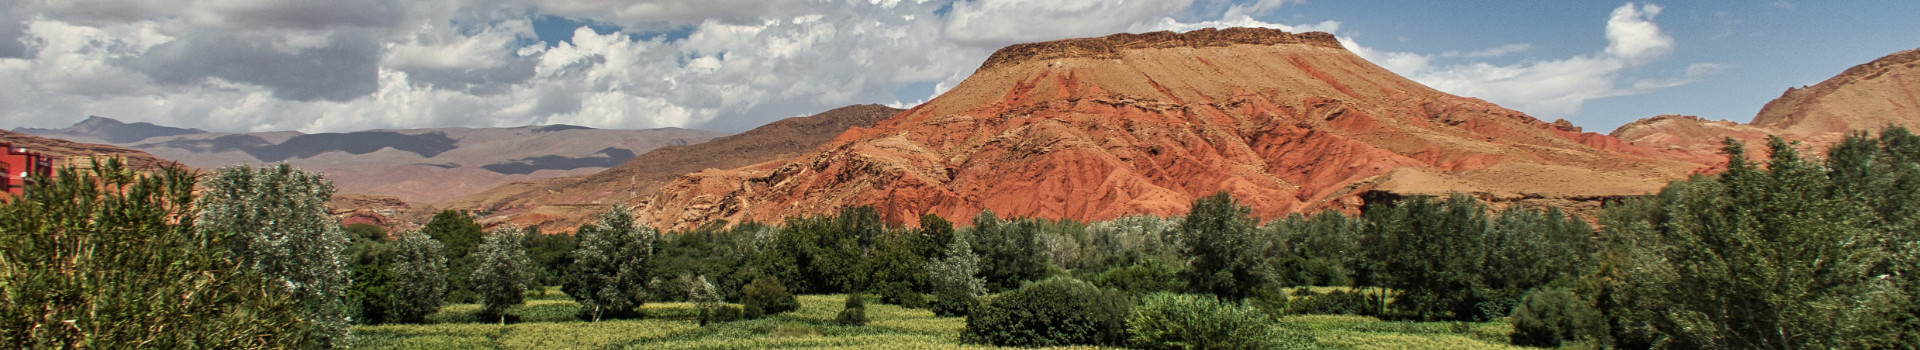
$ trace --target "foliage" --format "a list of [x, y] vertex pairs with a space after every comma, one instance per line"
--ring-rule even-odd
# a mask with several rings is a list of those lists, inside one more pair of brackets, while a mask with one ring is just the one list
[[1323, 293], [1307, 288], [1298, 288], [1291, 293], [1291, 299], [1280, 314], [1297, 315], [1304, 314], [1327, 315], [1367, 315], [1375, 311], [1372, 306], [1380, 302], [1374, 297], [1365, 293], [1342, 289], [1328, 291]]
[[443, 244], [417, 231], [409, 231], [401, 234], [397, 239], [395, 257], [388, 271], [393, 281], [407, 281], [389, 286], [390, 305], [388, 321], [412, 323], [424, 322], [426, 316], [440, 309], [447, 290], [444, 277], [447, 267]]
[[698, 312], [697, 321], [703, 327], [715, 322], [723, 320], [721, 313], [722, 301], [714, 285], [704, 275], [690, 278], [686, 275], [682, 275], [682, 279], [688, 279], [687, 286], [688, 300], [694, 303]]
[[864, 300], [860, 293], [848, 294], [843, 310], [835, 317], [834, 323], [843, 326], [865, 326], [868, 322]]
[[471, 285], [480, 298], [483, 309], [482, 316], [497, 316], [503, 325], [507, 320], [506, 309], [523, 304], [525, 300], [525, 292], [533, 277], [532, 271], [534, 267], [530, 259], [526, 257], [522, 242], [527, 233], [524, 229], [508, 228], [491, 231], [474, 254], [477, 263], [471, 277]]
[[534, 284], [546, 286], [556, 286], [564, 284], [563, 279], [564, 273], [572, 264], [572, 253], [579, 246], [573, 234], [543, 234], [535, 230], [529, 229], [525, 242], [526, 255], [538, 269]]
[[781, 283], [777, 277], [762, 275], [746, 286], [742, 297], [743, 317], [750, 319], [756, 319], [766, 315], [772, 315], [794, 310], [799, 307], [798, 301]]
[[648, 300], [647, 283], [655, 276], [645, 268], [652, 255], [654, 243], [659, 234], [651, 228], [636, 225], [630, 212], [624, 207], [616, 206], [598, 217], [594, 225], [582, 228], [578, 235], [579, 247], [575, 252], [571, 278], [563, 290], [582, 305], [582, 318], [598, 321], [604, 318], [639, 317], [638, 308]]
[[1540, 289], [1527, 295], [1511, 316], [1514, 329], [1510, 337], [1512, 343], [1516, 345], [1540, 347], [1559, 347], [1562, 343], [1583, 340], [1599, 340], [1608, 333], [1598, 311], [1566, 289], [1560, 288]]
[[1130, 336], [1128, 344], [1136, 348], [1149, 349], [1264, 349], [1272, 346], [1269, 342], [1273, 335], [1264, 313], [1250, 306], [1224, 302], [1212, 296], [1186, 295], [1155, 292], [1144, 297], [1140, 306], [1136, 307], [1126, 321]]
[[394, 287], [390, 270], [395, 254], [392, 243], [375, 240], [363, 240], [356, 237], [345, 252], [350, 283], [346, 291], [345, 298], [347, 302], [348, 314], [355, 324], [376, 324], [388, 322], [392, 304], [391, 292]]
[[483, 229], [469, 214], [460, 211], [448, 209], [435, 214], [420, 231], [443, 244], [448, 262], [447, 285], [449, 289], [447, 299], [452, 302], [475, 302], [477, 297], [469, 282], [477, 261], [470, 256], [483, 240]]
[[924, 241], [932, 238], [921, 235], [919, 231], [896, 231], [886, 235], [880, 239], [873, 255], [868, 261], [871, 278], [872, 290], [883, 303], [907, 306], [920, 305], [926, 304], [917, 290], [924, 290], [929, 283], [929, 275], [928, 260], [921, 255], [917, 246], [925, 245]]
[[294, 169], [283, 162], [277, 166], [257, 168], [243, 165], [222, 168], [210, 177], [199, 199], [194, 228], [204, 234], [231, 233], [226, 243], [241, 263], [262, 274], [271, 281], [270, 285], [292, 296], [301, 306], [307, 332], [311, 332], [314, 347], [342, 347], [350, 343], [347, 308], [343, 301], [350, 282], [343, 256], [348, 240], [337, 221], [330, 217], [325, 206], [334, 191], [332, 183], [319, 174]]
[[1125, 323], [1132, 300], [1123, 293], [1111, 290], [1103, 290], [1089, 283], [1064, 277], [1057, 277], [1024, 286], [991, 299], [969, 315], [962, 338], [964, 342], [1023, 347], [1072, 345], [1119, 345], [1127, 339]]
[[[1730, 140], [1726, 149], [1730, 159], [1726, 172], [1716, 179], [1702, 178], [1673, 183], [1654, 197], [1635, 199], [1608, 208], [1601, 219], [1608, 236], [1604, 269], [1595, 275], [1586, 291], [1609, 320], [1615, 346], [1638, 347], [1659, 343], [1666, 347], [1772, 349], [1858, 347], [1899, 347], [1899, 302], [1908, 298], [1899, 284], [1909, 283], [1911, 264], [1892, 264], [1913, 241], [1894, 232], [1887, 223], [1905, 221], [1906, 212], [1887, 216], [1875, 204], [1912, 195], [1904, 193], [1866, 195], [1854, 186], [1895, 177], [1891, 173], [1854, 173], [1879, 167], [1872, 163], [1903, 158], [1889, 153], [1891, 142], [1871, 158], [1859, 149], [1865, 138], [1856, 135], [1832, 153], [1827, 166], [1802, 159], [1792, 145], [1776, 137], [1769, 142], [1771, 157], [1764, 170], [1746, 159], [1741, 145]], [[1888, 163], [1886, 170], [1913, 164]]]
[[1254, 228], [1255, 220], [1250, 217], [1251, 208], [1241, 205], [1225, 191], [1213, 195], [1196, 199], [1189, 214], [1180, 225], [1180, 253], [1190, 260], [1183, 276], [1190, 290], [1211, 294], [1230, 300], [1241, 300], [1252, 294], [1253, 290], [1274, 281], [1271, 272], [1265, 268], [1262, 240], [1256, 239]]
[[1123, 267], [1114, 267], [1098, 275], [1093, 282], [1097, 285], [1136, 294], [1147, 294], [1157, 292], [1168, 292], [1177, 291], [1181, 286], [1180, 280], [1181, 270], [1156, 258], [1149, 257]]
[[977, 276], [979, 269], [979, 259], [970, 246], [970, 239], [965, 235], [955, 235], [943, 254], [947, 257], [927, 264], [930, 285], [936, 299], [931, 306], [935, 314], [942, 316], [967, 316], [977, 303], [977, 297], [985, 292], [985, 280]]
[[298, 305], [283, 293], [267, 290], [267, 277], [240, 262], [228, 248], [233, 236], [227, 231], [194, 230], [195, 177], [185, 169], [167, 166], [148, 174], [133, 173], [119, 158], [109, 158], [85, 169], [61, 167], [51, 179], [29, 185], [24, 195], [0, 198], [0, 348], [174, 348], [203, 347], [230, 348], [281, 348], [308, 344]]
[[1041, 223], [1034, 219], [999, 220], [991, 211], [984, 211], [975, 217], [969, 240], [974, 252], [979, 258], [977, 276], [983, 278], [988, 289], [1002, 291], [1017, 288], [1024, 282], [1038, 280], [1047, 274], [1047, 257], [1037, 238], [1041, 230]]

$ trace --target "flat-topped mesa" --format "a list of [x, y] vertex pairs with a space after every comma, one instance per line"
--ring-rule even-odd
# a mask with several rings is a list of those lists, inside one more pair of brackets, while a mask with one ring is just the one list
[[1118, 59], [1122, 51], [1130, 50], [1187, 47], [1198, 48], [1237, 45], [1269, 45], [1296, 44], [1344, 49], [1334, 35], [1323, 32], [1290, 33], [1276, 29], [1258, 28], [1229, 28], [1223, 29], [1205, 28], [1184, 33], [1165, 31], [1135, 34], [1129, 33], [1115, 34], [1097, 38], [1081, 38], [1012, 45], [998, 50], [983, 63], [979, 70], [986, 71], [996, 67], [1024, 62], [1065, 58]]

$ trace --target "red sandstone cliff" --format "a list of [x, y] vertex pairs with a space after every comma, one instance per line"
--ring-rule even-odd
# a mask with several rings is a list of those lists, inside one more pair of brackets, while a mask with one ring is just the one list
[[772, 221], [788, 216], [828, 212], [845, 205], [875, 205], [889, 222], [906, 223], [923, 212], [961, 219], [988, 208], [1002, 215], [1099, 220], [1139, 213], [1182, 215], [1191, 199], [1218, 191], [1231, 191], [1263, 218], [1322, 208], [1353, 209], [1362, 203], [1358, 195], [1373, 190], [1401, 193], [1471, 192], [1490, 197], [1566, 202], [1589, 198], [1647, 193], [1696, 166], [1604, 136], [1552, 125], [1484, 101], [1445, 94], [1394, 74], [1347, 51], [1330, 34], [1237, 28], [1176, 33], [1127, 34], [1017, 45], [1000, 50], [966, 81], [931, 101], [868, 128], [848, 131], [809, 154], [747, 167], [690, 174], [660, 188], [639, 211], [640, 219], [662, 228], [685, 228], [721, 219]]

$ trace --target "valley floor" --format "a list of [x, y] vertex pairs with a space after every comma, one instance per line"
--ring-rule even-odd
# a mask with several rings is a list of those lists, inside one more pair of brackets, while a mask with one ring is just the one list
[[[879, 304], [867, 304], [869, 325], [861, 327], [836, 326], [832, 321], [846, 298], [842, 295], [801, 295], [801, 309], [756, 320], [734, 321], [698, 327], [692, 303], [648, 303], [649, 319], [584, 322], [571, 317], [579, 306], [560, 293], [551, 290], [543, 296], [530, 298], [526, 305], [509, 310], [524, 322], [504, 325], [473, 319], [480, 307], [475, 304], [453, 304], [429, 318], [434, 324], [353, 326], [356, 348], [368, 349], [902, 349], [925, 350], [952, 349], [986, 349], [995, 347], [961, 344], [958, 340], [966, 319], [935, 317], [930, 311]], [[1504, 343], [1511, 326], [1505, 322], [1469, 323], [1384, 321], [1362, 316], [1303, 315], [1283, 317], [1274, 324], [1287, 339], [1283, 343], [1287, 349], [1519, 349]]]

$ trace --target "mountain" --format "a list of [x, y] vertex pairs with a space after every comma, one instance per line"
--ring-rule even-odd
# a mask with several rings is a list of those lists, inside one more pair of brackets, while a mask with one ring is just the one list
[[[725, 134], [706, 131], [674, 128], [638, 130], [608, 130], [566, 125], [531, 126], [512, 128], [459, 128], [415, 129], [306, 134], [298, 132], [216, 133], [201, 132], [159, 135], [184, 130], [142, 123], [126, 124], [106, 118], [92, 117], [66, 129], [22, 129], [54, 137], [69, 137], [79, 140], [95, 139], [143, 151], [195, 167], [212, 169], [227, 165], [287, 162], [297, 167], [322, 172], [333, 180], [339, 192], [391, 197], [413, 204], [435, 204], [512, 182], [596, 173], [659, 147], [696, 144]], [[110, 142], [155, 134], [128, 142]]]
[[40, 153], [55, 159], [56, 167], [63, 165], [87, 165], [94, 157], [122, 157], [131, 168], [138, 170], [152, 169], [171, 162], [142, 151], [111, 145], [77, 142], [60, 139], [42, 137], [34, 135], [0, 130], [0, 142], [9, 143], [14, 147]]
[[15, 131], [22, 133], [57, 137], [86, 142], [119, 144], [130, 143], [155, 137], [206, 133], [199, 129], [167, 127], [143, 122], [125, 123], [115, 119], [96, 116], [91, 116], [68, 128], [58, 129], [20, 128]]
[[1920, 49], [1899, 52], [1850, 68], [1835, 76], [1810, 87], [1790, 88], [1778, 98], [1767, 103], [1749, 124], [1743, 124], [1726, 121], [1710, 121], [1694, 117], [1659, 116], [1625, 124], [1610, 134], [1630, 143], [1709, 163], [1725, 163], [1725, 158], [1719, 151], [1723, 140], [1730, 137], [1744, 141], [1755, 156], [1765, 156], [1761, 150], [1768, 135], [1779, 135], [1787, 139], [1801, 142], [1812, 151], [1822, 151], [1852, 131], [1876, 131], [1888, 125], [1904, 126], [1910, 129], [1920, 128]]
[[768, 222], [787, 216], [826, 213], [846, 205], [874, 205], [890, 223], [911, 224], [924, 212], [963, 220], [987, 208], [1006, 218], [1017, 216], [1102, 220], [1130, 214], [1180, 215], [1194, 197], [1230, 191], [1262, 218], [1318, 209], [1356, 210], [1370, 200], [1408, 194], [1471, 193], [1490, 200], [1592, 208], [1600, 198], [1648, 193], [1696, 166], [1606, 136], [1555, 125], [1484, 101], [1446, 94], [1394, 74], [1344, 49], [1331, 34], [1235, 28], [1132, 34], [1015, 45], [996, 51], [970, 78], [931, 101], [866, 128], [854, 128], [806, 155], [739, 168], [706, 170], [674, 181], [653, 194], [637, 213], [641, 220], [663, 228], [687, 228], [718, 220]]
[[868, 127], [903, 110], [877, 105], [856, 105], [831, 110], [810, 116], [784, 119], [744, 132], [697, 144], [659, 148], [633, 158], [615, 167], [589, 175], [562, 177], [536, 181], [515, 182], [449, 202], [447, 207], [476, 210], [490, 214], [489, 222], [509, 222], [521, 225], [538, 225], [555, 230], [571, 229], [614, 203], [630, 205], [653, 194], [662, 185], [682, 175], [710, 168], [730, 169], [799, 155], [813, 149], [852, 127]]

